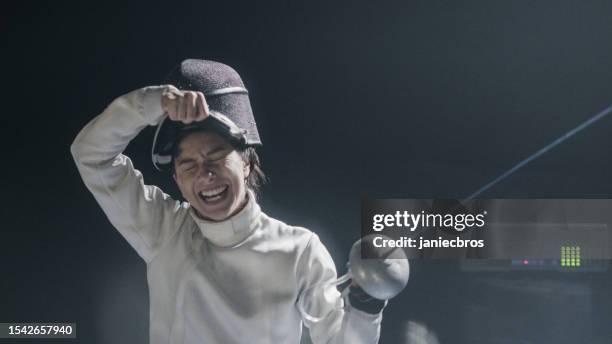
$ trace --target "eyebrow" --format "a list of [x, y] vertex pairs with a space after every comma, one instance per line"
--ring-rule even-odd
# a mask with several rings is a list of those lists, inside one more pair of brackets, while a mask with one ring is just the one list
[[[218, 147], [211, 149], [208, 153], [207, 151], [206, 156], [210, 157], [210, 156], [220, 152], [222, 152], [228, 148], [225, 146], [218, 146]], [[177, 165], [181, 165], [189, 163], [194, 163], [196, 159], [190, 158], [180, 158], [180, 155], [177, 159]]]
[[210, 156], [222, 151], [226, 150], [228, 148], [225, 146], [216, 146], [218, 147], [211, 149], [208, 153], [207, 151], [206, 156]]
[[184, 159], [178, 158], [177, 161], [177, 165], [183, 165], [189, 163], [193, 163], [196, 161], [192, 158], [182, 158]]

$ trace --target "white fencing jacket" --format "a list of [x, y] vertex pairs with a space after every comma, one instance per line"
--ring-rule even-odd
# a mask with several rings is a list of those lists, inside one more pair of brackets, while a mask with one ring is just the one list
[[[353, 308], [339, 292], [315, 293], [316, 286], [335, 280], [337, 276], [335, 266], [327, 250], [316, 235], [304, 228], [290, 226], [263, 213], [251, 194], [245, 209], [223, 222], [209, 222], [197, 217], [188, 203], [174, 200], [157, 187], [144, 184], [142, 174], [134, 168], [130, 159], [122, 153], [130, 141], [147, 125], [156, 125], [164, 116], [161, 106], [161, 94], [168, 86], [155, 86], [140, 89], [118, 98], [80, 132], [70, 148], [84, 182], [114, 226], [146, 262], [150, 302], [150, 344], [183, 343], [283, 343], [300, 343], [302, 323], [308, 326], [313, 343], [378, 343], [382, 314], [369, 314]], [[304, 305], [308, 314], [328, 314], [317, 322], [301, 313], [297, 307], [298, 302]]]

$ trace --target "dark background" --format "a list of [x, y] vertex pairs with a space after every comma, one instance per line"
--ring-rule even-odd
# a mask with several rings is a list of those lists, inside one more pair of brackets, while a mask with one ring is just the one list
[[[0, 253], [0, 322], [31, 321], [76, 321], [79, 339], [70, 343], [146, 343], [148, 336], [148, 299], [144, 263], [112, 227], [80, 180], [68, 148], [80, 129], [117, 96], [146, 85], [159, 83], [166, 72], [183, 58], [196, 57], [221, 61], [234, 67], [246, 82], [264, 145], [260, 152], [271, 183], [263, 189], [262, 208], [271, 216], [319, 232], [342, 273], [351, 243], [359, 237], [359, 197], [432, 198], [466, 196], [513, 164], [612, 103], [612, 1], [397, 1], [277, 2], [273, 1], [105, 2], [75, 4], [57, 2], [5, 4], [1, 12], [2, 54], [2, 217]], [[611, 273], [552, 273], [540, 272], [476, 274], [461, 272], [455, 262], [414, 262], [410, 285], [386, 310], [381, 343], [404, 343], [418, 322], [436, 335], [440, 343], [612, 343]], [[612, 117], [606, 118], [490, 190], [482, 197], [529, 198], [612, 198]], [[169, 177], [155, 173], [149, 158], [152, 128], [137, 138], [127, 151], [147, 180], [178, 197]]]

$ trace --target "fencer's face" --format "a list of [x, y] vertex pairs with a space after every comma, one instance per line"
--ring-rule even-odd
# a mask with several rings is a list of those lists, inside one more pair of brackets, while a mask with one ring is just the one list
[[246, 179], [250, 173], [250, 169], [241, 156], [228, 141], [216, 133], [207, 131], [190, 133], [180, 142], [177, 156], [175, 160], [175, 171], [174, 178], [183, 196], [191, 205], [201, 218], [217, 221], [226, 219], [236, 213], [244, 206], [246, 199]]

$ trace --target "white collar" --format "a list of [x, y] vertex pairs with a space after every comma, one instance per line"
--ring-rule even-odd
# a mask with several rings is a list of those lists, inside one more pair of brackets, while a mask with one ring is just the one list
[[247, 203], [244, 208], [234, 215], [227, 219], [222, 221], [215, 221], [205, 220], [199, 217], [193, 208], [190, 208], [190, 214], [199, 228], [203, 236], [213, 244], [222, 247], [229, 247], [236, 246], [241, 243], [251, 235], [259, 223], [258, 219], [261, 213], [260, 207], [255, 200], [254, 194], [249, 190], [247, 196]]

